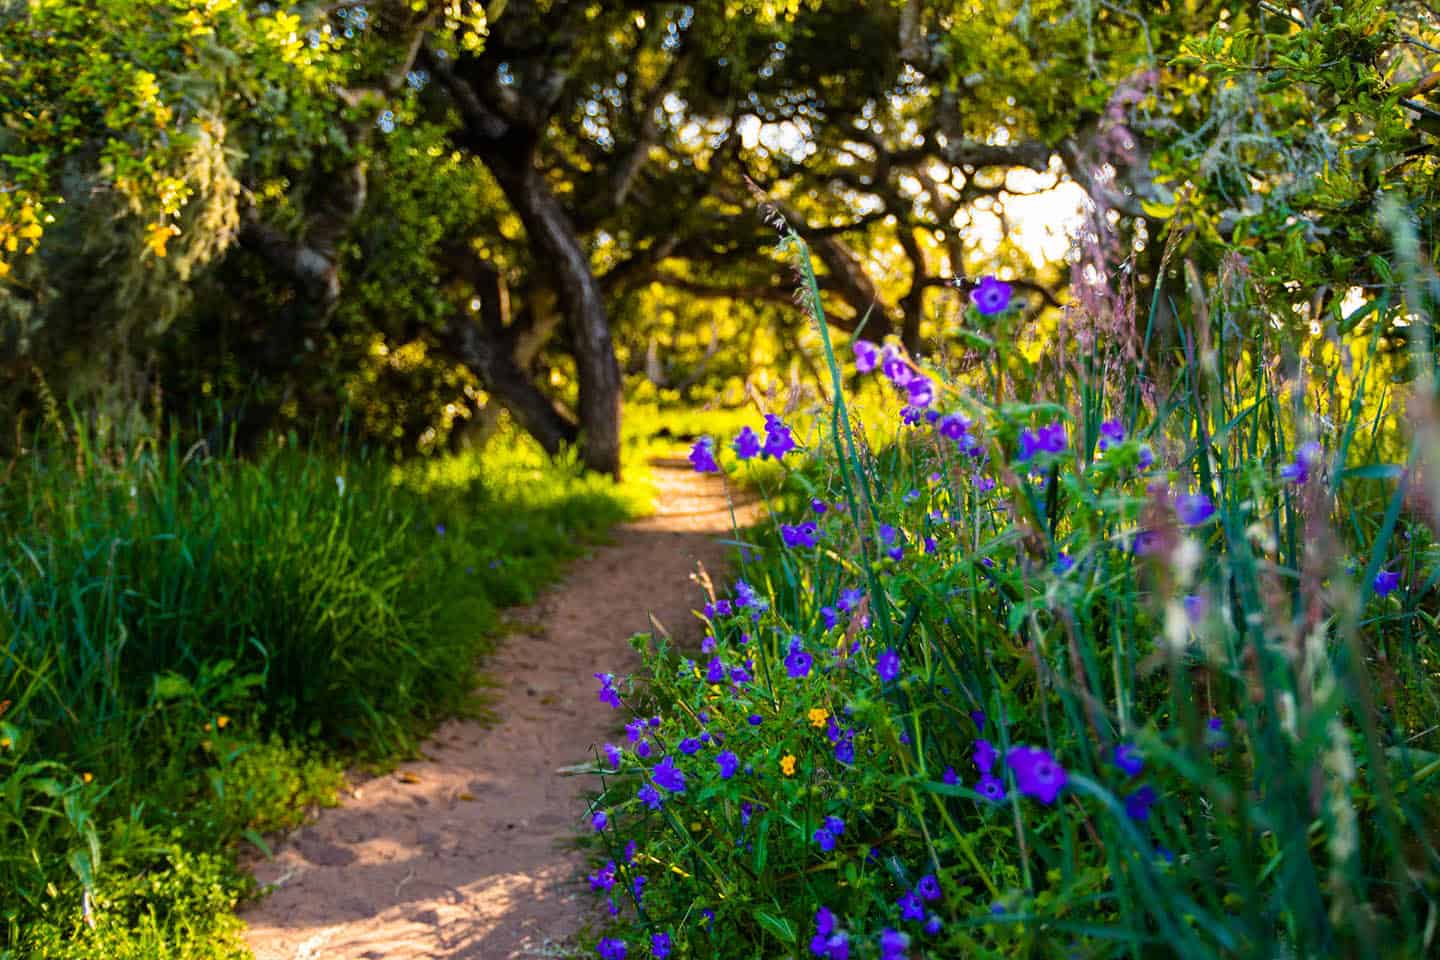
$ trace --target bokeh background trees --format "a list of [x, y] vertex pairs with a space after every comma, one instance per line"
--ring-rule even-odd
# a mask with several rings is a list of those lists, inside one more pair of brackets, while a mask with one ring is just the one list
[[[1062, 321], [1140, 340], [1162, 378], [1165, 352], [1184, 348], [1167, 305], [1242, 269], [1256, 290], [1254, 322], [1285, 325], [1297, 364], [1328, 330], [1384, 324], [1380, 342], [1397, 347], [1416, 334], [1397, 306], [1394, 244], [1434, 249], [1440, 34], [1424, 4], [1215, 2], [727, 0], [694, 3], [413, 0], [278, 4], [228, 0], [10, 0], [0, 5], [0, 400], [16, 427], [5, 443], [21, 446], [49, 396], [114, 425], [205, 409], [252, 440], [270, 429], [348, 420], [401, 455], [480, 440], [502, 410], [551, 452], [577, 443], [588, 467], [618, 471], [622, 394], [694, 404], [814, 382], [815, 353], [761, 207], [782, 215], [816, 251], [833, 325], [937, 351], [971, 277], [996, 271], [1026, 296], [1023, 327], [1036, 337]], [[1090, 295], [1119, 270], [1130, 279], [1129, 304]], [[1154, 329], [1136, 332], [1134, 303], [1157, 305]]]

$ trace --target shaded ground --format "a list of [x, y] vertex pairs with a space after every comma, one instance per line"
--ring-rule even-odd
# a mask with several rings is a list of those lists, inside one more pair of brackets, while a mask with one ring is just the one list
[[493, 960], [565, 956], [563, 945], [594, 913], [580, 870], [584, 860], [568, 843], [584, 812], [583, 795], [592, 779], [560, 775], [558, 769], [592, 758], [598, 745], [615, 736], [618, 715], [597, 700], [594, 672], [627, 673], [637, 665], [626, 638], [651, 628], [649, 615], [681, 639], [693, 634], [696, 622], [689, 612], [703, 601], [692, 576], [698, 565], [718, 574], [727, 550], [718, 542], [732, 527], [720, 481], [696, 475], [680, 460], [656, 464], [660, 487], [655, 516], [618, 529], [614, 543], [598, 549], [534, 606], [514, 612], [530, 629], [511, 635], [485, 666], [498, 682], [493, 705], [500, 722], [490, 728], [471, 721], [446, 723], [424, 747], [425, 761], [404, 764], [392, 774], [360, 783], [346, 802], [289, 838], [254, 874], [275, 892], [243, 914], [249, 924], [248, 941], [259, 960], [349, 960], [353, 958]]

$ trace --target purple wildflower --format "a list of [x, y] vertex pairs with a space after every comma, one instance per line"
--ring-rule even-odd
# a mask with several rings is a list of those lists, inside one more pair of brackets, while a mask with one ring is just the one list
[[762, 611], [768, 608], [768, 602], [760, 598], [753, 588], [745, 580], [736, 580], [735, 589], [738, 605], [743, 608], [747, 608]]
[[1114, 764], [1129, 777], [1137, 776], [1143, 769], [1144, 763], [1143, 757], [1135, 746], [1127, 743], [1114, 746], [1113, 757]]
[[1400, 574], [1395, 571], [1382, 570], [1377, 573], [1372, 582], [1372, 586], [1375, 594], [1382, 597], [1387, 595], [1396, 590], [1400, 582]]
[[766, 414], [766, 437], [763, 452], [766, 456], [772, 456], [779, 461], [797, 446], [789, 429], [776, 414]]
[[907, 892], [898, 899], [897, 904], [901, 910], [902, 920], [922, 920], [924, 916], [924, 910], [920, 900], [914, 892]]
[[714, 458], [713, 449], [713, 441], [708, 436], [701, 438], [695, 442], [689, 455], [689, 459], [696, 472], [703, 473], [720, 472], [720, 467]]
[[864, 591], [859, 588], [852, 588], [841, 592], [837, 601], [837, 605], [841, 611], [850, 612], [856, 608], [865, 595]]
[[637, 794], [637, 798], [643, 802], [649, 809], [658, 811], [663, 806], [663, 800], [660, 794], [649, 784], [645, 784], [638, 789]]
[[880, 938], [881, 960], [906, 960], [905, 950], [909, 947], [909, 937], [905, 934], [886, 927], [882, 932]]
[[916, 891], [925, 902], [932, 902], [940, 898], [942, 894], [937, 878], [932, 874], [925, 874], [916, 886]]
[[812, 836], [813, 841], [818, 845], [823, 852], [832, 852], [836, 844], [836, 837], [831, 831], [821, 826], [815, 830]]
[[1143, 822], [1148, 820], [1151, 806], [1159, 799], [1155, 790], [1148, 784], [1142, 786], [1125, 799], [1125, 808], [1127, 816], [1134, 821]]
[[1004, 311], [1009, 305], [1012, 295], [1011, 285], [992, 276], [987, 276], [982, 279], [971, 292], [971, 301], [982, 315], [993, 315]]
[[852, 347], [855, 358], [857, 373], [868, 373], [874, 370], [880, 358], [880, 349], [878, 345], [866, 340], [861, 339], [853, 342]]
[[836, 742], [833, 753], [836, 760], [841, 763], [849, 765], [854, 763], [855, 755], [853, 732], [849, 732]]
[[822, 906], [817, 909], [815, 917], [816, 933], [810, 944], [811, 953], [816, 956], [828, 958], [828, 960], [848, 960], [848, 936], [842, 931], [837, 930], [837, 920], [832, 911]]
[[898, 348], [893, 345], [887, 344], [881, 352], [881, 372], [897, 387], [903, 388], [916, 375]]
[[619, 708], [622, 704], [618, 693], [614, 687], [615, 676], [611, 673], [595, 673], [594, 677], [600, 680], [601, 684], [598, 694], [598, 699], [602, 702], [609, 704], [612, 708]]
[[627, 954], [627, 945], [625, 941], [617, 938], [602, 938], [597, 945], [598, 954], [604, 960], [624, 960]]
[[908, 395], [908, 401], [911, 406], [918, 408], [928, 407], [934, 400], [934, 389], [932, 381], [928, 377], [916, 375], [909, 380], [905, 385]]
[[687, 737], [681, 740], [678, 747], [681, 752], [686, 755], [692, 755], [699, 751], [702, 745], [699, 739]]
[[1203, 620], [1206, 612], [1206, 602], [1203, 596], [1195, 594], [1189, 594], [1184, 597], [1183, 604], [1187, 617], [1192, 624], [1196, 624]]
[[1018, 441], [1018, 448], [1017, 461], [1024, 462], [1030, 460], [1040, 448], [1040, 441], [1038, 436], [1032, 429], [1026, 428], [1021, 431]]
[[959, 785], [960, 779], [953, 766], [947, 766], [942, 775], [942, 779], [943, 783], [953, 786]]
[[1137, 556], [1148, 556], [1155, 552], [1160, 546], [1160, 535], [1158, 531], [1148, 530], [1142, 530], [1137, 532], [1132, 543], [1132, 551]]
[[664, 932], [658, 932], [652, 935], [651, 942], [651, 951], [653, 956], [659, 960], [664, 960], [670, 956], [672, 947], [670, 935]]
[[590, 874], [589, 881], [593, 892], [610, 891], [615, 884], [616, 864], [611, 859], [599, 872]]
[[603, 830], [608, 822], [608, 816], [605, 811], [601, 810], [596, 812], [592, 815], [591, 822], [594, 831], [599, 832]]
[[1208, 719], [1206, 735], [1211, 749], [1222, 749], [1230, 744], [1225, 733], [1224, 721], [1216, 715]]
[[717, 754], [715, 759], [722, 779], [729, 779], [736, 771], [739, 765], [738, 758], [733, 752], [726, 750]]
[[925, 933], [930, 936], [934, 936], [939, 934], [943, 928], [943, 923], [937, 915], [931, 914], [926, 923], [924, 929]]
[[1044, 452], [1055, 454], [1063, 452], [1068, 444], [1067, 434], [1064, 424], [1058, 420], [1041, 427], [1039, 433], [1039, 441], [1040, 447]]
[[983, 734], [986, 722], [986, 713], [982, 710], [975, 710], [970, 712], [970, 717], [975, 724], [978, 732]]
[[750, 426], [745, 425], [737, 434], [732, 445], [738, 458], [743, 461], [748, 461], [761, 453], [762, 445], [760, 437]]
[[967, 433], [970, 425], [968, 420], [957, 414], [951, 414], [941, 416], [937, 422], [937, 429], [941, 436], [954, 441], [960, 441]]
[[1279, 474], [1281, 479], [1289, 483], [1302, 486], [1309, 482], [1312, 472], [1319, 464], [1322, 452], [1321, 446], [1317, 442], [1311, 441], [1301, 445], [1296, 452], [1295, 460], [1291, 463], [1280, 467]]
[[992, 770], [994, 763], [999, 755], [993, 745], [987, 739], [980, 739], [975, 742], [973, 757], [975, 764], [982, 774], [989, 774]]
[[1007, 755], [1007, 763], [1015, 775], [1017, 786], [1021, 793], [1034, 797], [1047, 805], [1053, 803], [1060, 790], [1065, 786], [1067, 775], [1065, 770], [1047, 750], [1018, 746], [1012, 748]]
[[607, 763], [613, 768], [618, 770], [621, 764], [623, 754], [620, 748], [610, 743], [606, 743], [604, 747]]
[[896, 679], [900, 672], [901, 665], [899, 656], [894, 650], [888, 648], [878, 656], [876, 663], [876, 670], [882, 682], [890, 682]]
[[782, 524], [780, 528], [783, 542], [786, 547], [794, 549], [813, 549], [817, 544], [818, 528], [815, 522], [807, 522], [795, 525]]
[[831, 606], [825, 606], [820, 608], [819, 612], [827, 630], [834, 629], [838, 621], [838, 615], [836, 609]]
[[640, 740], [635, 746], [634, 751], [637, 757], [642, 758], [647, 758], [651, 752], [651, 746], [649, 742], [645, 740]]
[[1006, 792], [1003, 782], [999, 779], [987, 773], [978, 780], [976, 786], [976, 792], [986, 799], [996, 803], [1006, 798]]
[[724, 682], [726, 674], [723, 662], [718, 658], [712, 658], [707, 665], [707, 672], [705, 678], [707, 683], [715, 684]]
[[1176, 508], [1177, 514], [1181, 521], [1188, 526], [1198, 526], [1204, 524], [1215, 515], [1215, 507], [1210, 498], [1202, 493], [1180, 496], [1176, 501]]
[[1062, 550], [1058, 555], [1053, 567], [1054, 572], [1058, 575], [1062, 576], [1069, 572], [1074, 567], [1075, 563], [1074, 559], [1064, 552]]
[[1125, 438], [1124, 428], [1119, 420], [1112, 419], [1102, 422], [1099, 429], [1100, 435], [1098, 446], [1102, 452], [1123, 442]]
[[818, 515], [822, 515], [826, 513], [828, 509], [828, 505], [822, 499], [816, 498], [812, 498], [810, 505], [813, 512]]
[[800, 647], [800, 642], [798, 638], [792, 641], [789, 651], [784, 660], [785, 667], [789, 676], [794, 679], [800, 679], [807, 676], [813, 663], [813, 656]]

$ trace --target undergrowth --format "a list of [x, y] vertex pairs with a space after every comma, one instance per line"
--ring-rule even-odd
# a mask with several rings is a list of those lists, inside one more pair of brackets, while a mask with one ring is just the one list
[[[803, 242], [789, 235], [839, 398], [803, 433], [777, 417], [695, 443], [690, 459], [702, 473], [784, 467], [783, 487], [770, 486], [772, 515], [746, 540], [733, 590], [704, 598], [707, 638], [697, 651], [638, 636], [644, 668], [629, 678], [599, 675], [599, 698], [624, 712], [625, 735], [594, 758], [598, 792], [588, 811], [596, 860], [590, 883], [613, 917], [596, 945], [600, 957], [937, 957], [1430, 957], [1440, 948], [1440, 674], [1434, 505], [1422, 493], [1434, 440], [1399, 428], [1432, 420], [1433, 378], [1403, 398], [1393, 389], [1394, 367], [1376, 346], [1388, 315], [1421, 308], [1382, 298], [1347, 318], [1346, 335], [1316, 339], [1290, 371], [1264, 311], [1239, 284], [1174, 305], [1181, 345], [1158, 365], [1103, 323], [1145, 334], [1146, 318], [1072, 315], [1041, 352], [1028, 352], [1005, 284], [988, 277], [944, 350], [922, 362], [896, 346], [853, 342], [854, 365], [832, 352]], [[860, 423], [841, 386], [851, 373], [885, 382], [895, 398], [885, 419]], [[796, 435], [809, 437], [808, 458], [791, 452]]]
[[531, 600], [570, 558], [649, 501], [643, 463], [628, 486], [584, 475], [573, 461], [550, 462], [512, 433], [503, 435], [479, 455], [393, 467], [360, 451], [329, 450], [282, 436], [254, 459], [181, 443], [176, 433], [126, 446], [55, 417], [36, 449], [8, 465], [0, 495], [0, 905], [0, 956], [222, 958], [243, 956], [233, 907], [253, 890], [233, 860], [242, 840], [264, 848], [266, 833], [294, 828], [312, 808], [335, 802], [347, 762], [383, 765], [413, 753], [421, 736], [443, 717], [483, 709], [474, 694], [477, 662], [501, 627], [501, 609]]

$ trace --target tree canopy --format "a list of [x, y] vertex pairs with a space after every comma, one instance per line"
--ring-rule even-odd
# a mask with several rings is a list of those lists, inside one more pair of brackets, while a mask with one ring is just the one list
[[[123, 416], [160, 387], [172, 410], [215, 396], [252, 431], [303, 418], [355, 415], [369, 432], [408, 449], [437, 444], [500, 405], [551, 452], [578, 442], [589, 467], [618, 471], [620, 402], [627, 377], [690, 393], [752, 375], [755, 365], [803, 365], [810, 350], [765, 209], [794, 225], [819, 257], [833, 324], [935, 350], [973, 277], [999, 272], [1026, 296], [1025, 323], [1087, 322], [1134, 335], [1135, 309], [1087, 298], [1085, 277], [1131, 270], [1139, 302], [1165, 305], [1180, 288], [1242, 268], [1267, 308], [1255, 321], [1290, 325], [1299, 352], [1311, 328], [1365, 321], [1405, 339], [1399, 253], [1434, 249], [1440, 28], [1423, 3], [1094, 2], [1090, 0], [719, 0], [697, 3], [413, 0], [285, 4], [224, 0], [4, 0], [0, 9], [0, 403], [19, 413], [54, 391]], [[1045, 245], [1038, 202], [1074, 232]], [[1178, 342], [1161, 329], [1156, 350]]]

